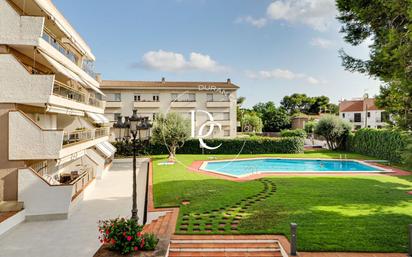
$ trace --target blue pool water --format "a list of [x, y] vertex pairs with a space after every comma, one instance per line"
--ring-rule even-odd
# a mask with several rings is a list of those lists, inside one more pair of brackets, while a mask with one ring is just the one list
[[205, 170], [217, 172], [233, 176], [243, 176], [258, 172], [264, 173], [297, 172], [314, 172], [318, 173], [345, 172], [379, 172], [384, 171], [378, 168], [370, 166], [354, 161], [326, 160], [314, 160], [292, 159], [283, 159], [266, 158], [262, 159], [237, 160], [227, 161], [208, 162], [204, 168]]

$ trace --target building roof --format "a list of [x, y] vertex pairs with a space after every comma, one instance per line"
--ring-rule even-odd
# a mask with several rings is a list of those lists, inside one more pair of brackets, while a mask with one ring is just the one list
[[366, 99], [346, 100], [341, 101], [339, 104], [339, 112], [353, 112], [370, 110], [383, 110], [378, 108], [375, 104], [375, 99], [373, 98], [370, 98]]
[[210, 87], [216, 87], [216, 89], [228, 89], [235, 90], [239, 88], [238, 86], [234, 84], [229, 79], [225, 82], [219, 82], [197, 81], [164, 81], [166, 80], [158, 81], [132, 81], [110, 80], [103, 80], [100, 85], [102, 89], [127, 89], [142, 88], [146, 89], [155, 88], [157, 89], [162, 88], [194, 88], [198, 89], [203, 86], [205, 90], [210, 90]]

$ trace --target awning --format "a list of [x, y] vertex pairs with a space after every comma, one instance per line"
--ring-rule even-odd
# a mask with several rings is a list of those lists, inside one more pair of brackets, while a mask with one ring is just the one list
[[82, 84], [85, 84], [85, 82], [75, 73], [68, 69], [64, 66], [50, 57], [46, 54], [41, 51], [40, 50], [40, 54], [53, 66], [54, 70], [60, 73], [61, 73], [67, 77], [78, 82]]
[[48, 105], [46, 109], [46, 112], [58, 113], [63, 114], [69, 115], [84, 116], [84, 113], [85, 112], [76, 110], [64, 108], [53, 106]]
[[93, 123], [98, 124], [106, 124], [111, 122], [102, 114], [99, 114], [90, 112], [87, 112], [87, 116], [93, 120]]
[[78, 75], [55, 60], [46, 54], [41, 51], [39, 51], [42, 56], [53, 66], [54, 70], [79, 83], [83, 85], [104, 96], [105, 95], [101, 90], [85, 79], [83, 79]]
[[108, 142], [106, 141], [96, 144], [97, 151], [98, 149], [102, 154], [108, 158], [112, 157], [116, 151], [116, 148]]

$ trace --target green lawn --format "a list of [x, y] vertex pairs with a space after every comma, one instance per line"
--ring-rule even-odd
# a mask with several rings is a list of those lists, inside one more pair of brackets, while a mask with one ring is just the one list
[[[232, 182], [189, 171], [184, 167], [196, 160], [206, 160], [209, 155], [178, 155], [179, 164], [171, 166], [158, 166], [158, 162], [165, 160], [165, 156], [154, 156], [154, 198], [156, 207], [164, 207], [177, 206], [181, 208], [177, 228], [177, 233], [201, 234], [214, 233], [236, 234], [249, 233], [272, 233], [289, 235], [289, 223], [294, 222], [298, 223], [298, 247], [300, 251], [367, 251], [390, 252], [407, 252], [407, 224], [412, 224], [412, 196], [405, 192], [412, 190], [412, 176], [395, 177], [387, 176], [321, 177], [308, 176], [302, 177], [289, 177], [281, 176], [246, 182]], [[313, 151], [303, 154], [292, 155], [288, 154], [265, 155], [263, 156], [339, 158], [340, 153], [325, 151]], [[368, 159], [365, 155], [347, 154], [347, 158]], [[190, 200], [190, 205], [181, 205], [181, 200]], [[221, 155], [217, 158], [234, 157], [227, 155]], [[243, 155], [240, 157], [250, 157], [250, 155]]]

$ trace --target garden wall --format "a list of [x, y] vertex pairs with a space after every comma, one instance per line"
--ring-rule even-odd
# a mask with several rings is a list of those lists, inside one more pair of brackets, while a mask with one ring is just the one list
[[[258, 154], [281, 153], [302, 153], [304, 149], [304, 139], [296, 137], [278, 138], [259, 138], [221, 139], [204, 139], [205, 143], [209, 146], [213, 147], [222, 144], [219, 148], [212, 150], [204, 149], [200, 148], [199, 141], [196, 139], [187, 140], [182, 148], [178, 149], [177, 154], [237, 154], [241, 152], [243, 154]], [[168, 154], [167, 148], [162, 144], [152, 144], [146, 146], [144, 151], [139, 153], [142, 154], [154, 155], [163, 154]], [[112, 144], [116, 145], [117, 150], [116, 154], [122, 156], [130, 156], [133, 154], [131, 145], [117, 142]]]
[[359, 130], [355, 133], [349, 136], [347, 142], [346, 147], [348, 151], [354, 152], [367, 155], [381, 159], [387, 160], [393, 162], [402, 162], [402, 153], [405, 149], [407, 142], [407, 134], [398, 131], [375, 129], [364, 128]]

